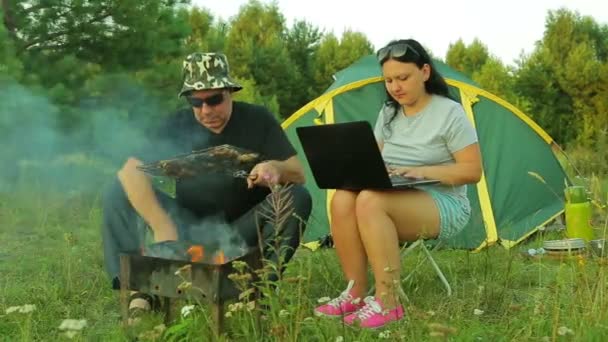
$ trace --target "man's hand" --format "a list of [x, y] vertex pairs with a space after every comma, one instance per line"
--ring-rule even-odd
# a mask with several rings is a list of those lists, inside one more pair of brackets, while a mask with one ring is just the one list
[[252, 169], [248, 178], [247, 179], [248, 188], [250, 189], [256, 186], [264, 186], [269, 187], [273, 186], [277, 184], [281, 181], [281, 171], [274, 161], [266, 161], [258, 164]]

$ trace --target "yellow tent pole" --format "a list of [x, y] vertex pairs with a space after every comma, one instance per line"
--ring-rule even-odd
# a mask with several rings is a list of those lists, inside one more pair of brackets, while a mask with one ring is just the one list
[[[326, 209], [328, 221], [328, 223], [331, 227], [331, 202], [336, 190], [334, 189], [328, 189], [326, 193]], [[328, 124], [335, 123], [334, 109], [333, 104], [333, 99], [331, 99], [325, 109], [325, 115], [326, 123]]]
[[[498, 236], [490, 198], [485, 173], [482, 167], [482, 175], [480, 180], [476, 185], [478, 196], [480, 203], [486, 234], [486, 239], [483, 244], [478, 247], [475, 251], [478, 251], [486, 247], [494, 244], [498, 240]], [[473, 104], [479, 100], [473, 92], [467, 92], [464, 88], [459, 88], [460, 92], [461, 101], [467, 115], [467, 116], [475, 128], [476, 125], [473, 113]]]
[[[369, 84], [379, 82], [383, 80], [382, 76], [378, 76], [353, 82], [335, 89], [322, 95], [305, 105], [281, 123], [282, 128], [284, 129], [288, 127], [298, 119], [312, 109], [316, 109], [320, 113], [317, 108], [325, 108], [327, 102], [333, 101], [333, 97], [348, 91], [362, 87]], [[330, 123], [327, 119], [325, 123]], [[333, 112], [333, 104], [332, 106], [332, 114]], [[332, 123], [334, 122], [332, 118]]]
[[539, 225], [517, 240], [516, 241], [510, 240], [501, 239], [500, 244], [504, 247], [508, 249], [512, 248], [513, 247], [526, 239], [530, 236], [538, 231], [540, 227], [546, 226], [549, 223], [555, 219], [559, 216], [564, 213], [564, 210], [562, 210], [557, 213]]
[[553, 140], [540, 126], [524, 113], [520, 110], [511, 104], [499, 97], [487, 91], [482, 89], [463, 82], [451, 79], [446, 79], [447, 83], [456, 87], [462, 90], [479, 95], [483, 96], [493, 101], [506, 108], [512, 112], [534, 130], [547, 144], [551, 144]]

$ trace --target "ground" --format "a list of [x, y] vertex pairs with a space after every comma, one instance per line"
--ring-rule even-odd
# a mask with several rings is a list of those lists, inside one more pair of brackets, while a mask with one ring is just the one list
[[[607, 267], [593, 258], [574, 258], [564, 261], [525, 258], [522, 252], [542, 245], [542, 240], [561, 237], [563, 233], [544, 231], [510, 250], [495, 245], [478, 253], [461, 250], [441, 250], [433, 253], [455, 291], [450, 298], [428, 263], [423, 264], [403, 286], [406, 295], [403, 299], [407, 313], [407, 320], [376, 331], [363, 331], [343, 326], [340, 321], [314, 317], [312, 311], [322, 297], [337, 295], [345, 286], [334, 251], [328, 248], [313, 252], [303, 248], [298, 251], [283, 280], [272, 291], [267, 285], [261, 288], [270, 295], [266, 299], [267, 311], [262, 312], [261, 326], [255, 325], [254, 316], [245, 305], [230, 305], [226, 334], [221, 340], [252, 341], [269, 340], [340, 341], [388, 339], [421, 341], [439, 339], [459, 341], [551, 341], [555, 340], [598, 341], [608, 339], [608, 302]], [[139, 340], [207, 340], [212, 335], [205, 306], [197, 306], [191, 315], [163, 328], [161, 316], [149, 315], [137, 328], [121, 329], [117, 292], [111, 290], [102, 262], [99, 197], [95, 195], [47, 191], [35, 192], [22, 191], [0, 194], [0, 341], [53, 341], [67, 339], [64, 319], [86, 320], [86, 325], [71, 333], [74, 339], [93, 341], [125, 341], [139, 335]], [[415, 252], [403, 262], [403, 272], [407, 275], [421, 259], [422, 253]], [[36, 307], [29, 313], [7, 312], [8, 308], [32, 304]]]

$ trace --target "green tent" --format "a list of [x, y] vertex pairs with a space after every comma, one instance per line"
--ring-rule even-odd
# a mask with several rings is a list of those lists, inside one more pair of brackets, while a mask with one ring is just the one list
[[[454, 248], [478, 249], [497, 243], [509, 248], [526, 238], [561, 214], [564, 209], [563, 189], [566, 185], [567, 177], [554, 153], [555, 144], [550, 136], [526, 115], [512, 105], [479, 87], [472, 81], [437, 60], [435, 66], [446, 79], [453, 95], [459, 99], [477, 130], [482, 154], [484, 171], [482, 179], [475, 185], [468, 186], [468, 194], [473, 210], [469, 223], [463, 232], [447, 243]], [[329, 230], [328, 209], [333, 190], [326, 191], [318, 188], [310, 171], [295, 131], [295, 127], [362, 120], [367, 120], [373, 125], [386, 96], [380, 68], [374, 56], [369, 55], [335, 74], [335, 81], [326, 92], [303, 107], [283, 122], [283, 127], [299, 153], [306, 170], [308, 188], [311, 192], [314, 204], [309, 227], [304, 237], [305, 243], [327, 236]]]

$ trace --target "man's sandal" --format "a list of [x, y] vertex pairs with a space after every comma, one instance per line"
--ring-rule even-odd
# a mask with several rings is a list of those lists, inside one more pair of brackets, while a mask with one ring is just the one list
[[139, 292], [135, 292], [129, 296], [128, 321], [128, 325], [132, 325], [136, 324], [141, 320], [141, 316], [146, 313], [153, 311], [159, 311], [161, 306], [160, 299], [158, 296]]

